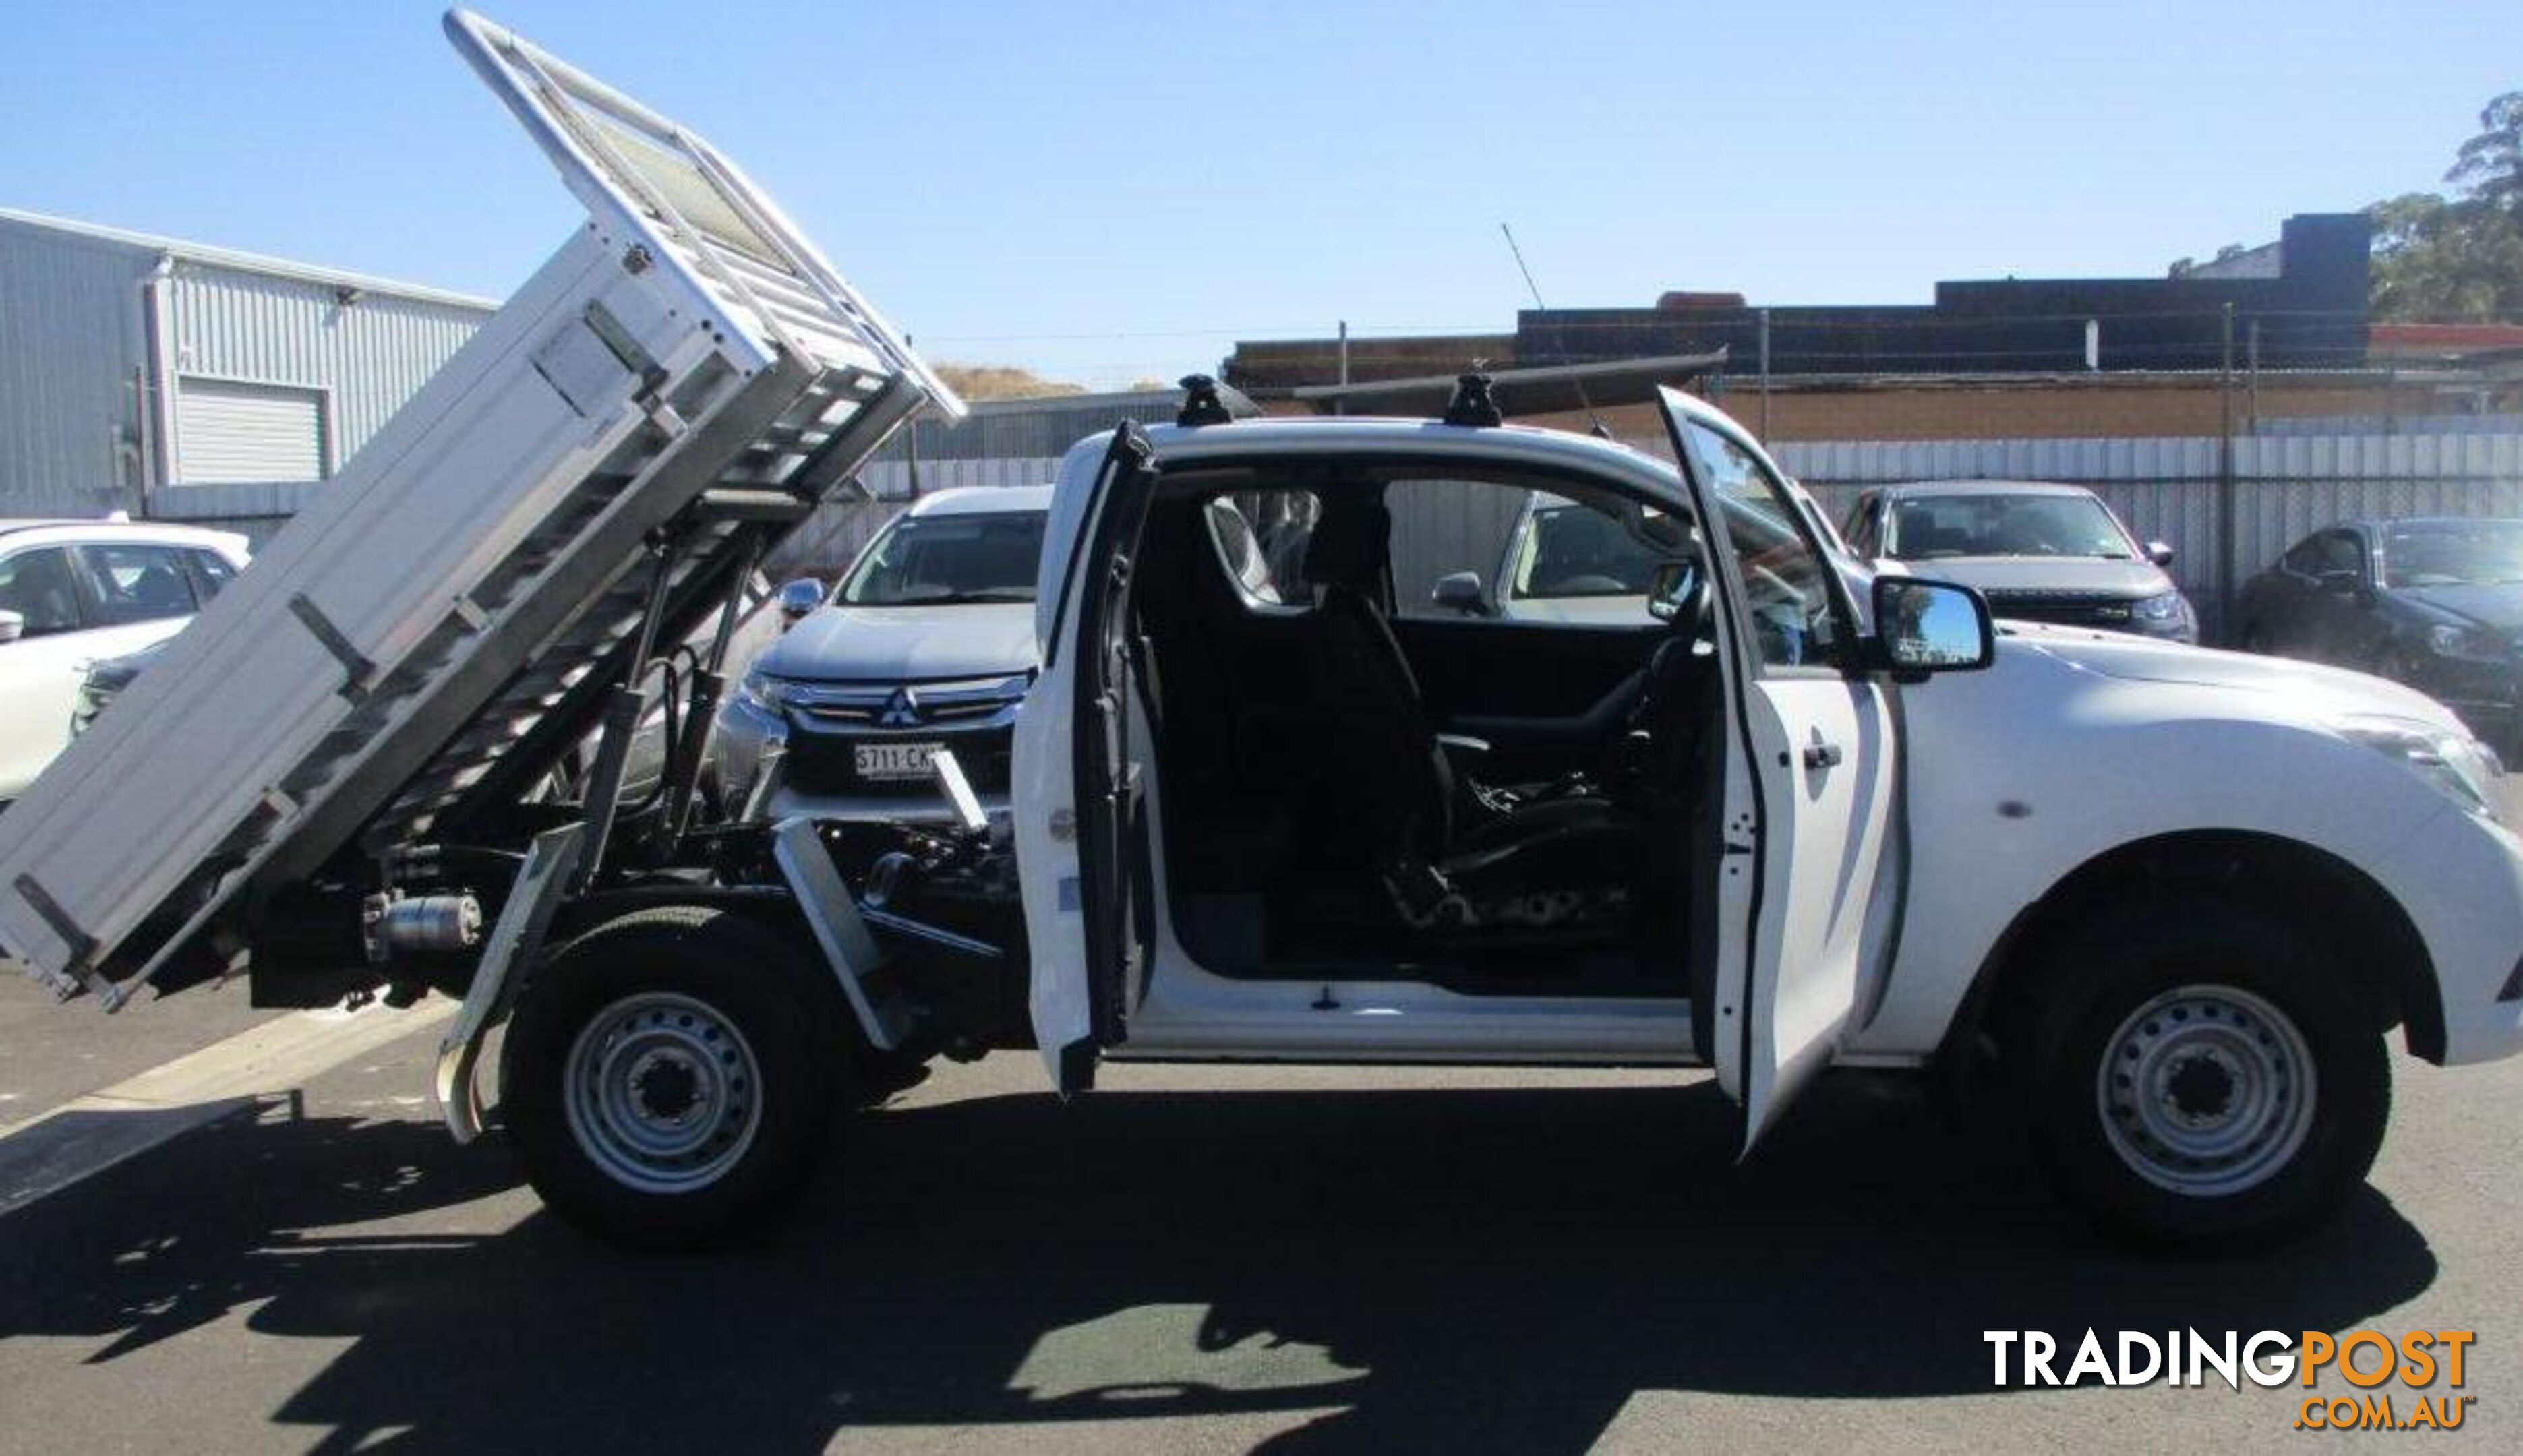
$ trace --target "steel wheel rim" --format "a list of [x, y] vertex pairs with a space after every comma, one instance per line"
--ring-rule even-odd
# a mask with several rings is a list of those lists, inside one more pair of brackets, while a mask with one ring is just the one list
[[2311, 1050], [2291, 1019], [2263, 998], [2228, 985], [2190, 985], [2163, 992], [2133, 1010], [2113, 1033], [2097, 1075], [2097, 1106], [2108, 1142], [2124, 1164], [2156, 1188], [2194, 1198], [2225, 1197], [2256, 1188], [2293, 1159], [2310, 1135], [2318, 1091]]
[[566, 1063], [563, 1099], [570, 1128], [583, 1152], [609, 1178], [626, 1187], [651, 1194], [689, 1193], [714, 1184], [746, 1154], [759, 1128], [761, 1081], [756, 1058], [747, 1041], [724, 1013], [698, 999], [675, 993], [647, 992], [617, 1000], [591, 1018], [576, 1039]]

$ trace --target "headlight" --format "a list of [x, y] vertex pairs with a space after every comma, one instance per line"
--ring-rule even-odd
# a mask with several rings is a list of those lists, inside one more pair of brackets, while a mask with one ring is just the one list
[[767, 676], [757, 670], [748, 672], [738, 684], [735, 696], [743, 705], [773, 717], [781, 717], [785, 705], [785, 681]]
[[2429, 649], [2438, 656], [2459, 661], [2475, 663], [2502, 663], [2508, 655], [2505, 643], [2493, 634], [2470, 628], [2449, 624], [2442, 624], [2429, 628], [2426, 639]]
[[2137, 618], [2144, 621], [2165, 622], [2182, 619], [2188, 614], [2186, 601], [2180, 592], [2174, 591], [2139, 600], [2133, 604], [2132, 611]]
[[2417, 722], [2394, 719], [2353, 719], [2334, 726], [2343, 736], [2392, 757], [2465, 809], [2483, 817], [2495, 817], [2503, 768], [2494, 751], [2478, 741]]

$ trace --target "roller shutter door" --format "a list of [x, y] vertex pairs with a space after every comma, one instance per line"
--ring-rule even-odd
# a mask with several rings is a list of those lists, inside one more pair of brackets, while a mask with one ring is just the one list
[[324, 479], [326, 458], [322, 391], [183, 376], [178, 382], [176, 405], [177, 485], [304, 482]]

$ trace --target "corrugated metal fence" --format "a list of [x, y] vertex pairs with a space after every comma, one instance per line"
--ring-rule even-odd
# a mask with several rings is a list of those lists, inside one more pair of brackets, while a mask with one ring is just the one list
[[1949, 479], [2017, 479], [2070, 482], [2093, 488], [2142, 540], [2162, 540], [2176, 550], [2172, 574], [2200, 610], [2208, 639], [2220, 640], [2229, 593], [2300, 539], [2326, 524], [2345, 519], [2414, 515], [2523, 516], [2523, 435], [2450, 434], [2236, 438], [2231, 447], [2233, 548], [2229, 556], [2219, 530], [2226, 475], [2214, 438], [1789, 443], [1775, 447], [1776, 456], [1839, 519], [1867, 484]]
[[[2198, 607], [2211, 640], [2221, 632], [2228, 591], [2314, 529], [2345, 518], [2404, 515], [2523, 516], [2523, 435], [2465, 434], [2238, 437], [2231, 445], [2235, 570], [2229, 583], [2219, 527], [2223, 473], [2215, 438], [1783, 443], [1773, 452], [1839, 520], [1866, 485], [1943, 479], [2017, 479], [2070, 482], [2094, 489], [2142, 540], [2162, 540], [2176, 551], [2172, 574]], [[1435, 573], [1496, 558], [1512, 513], [1500, 510], [1500, 493], [1426, 491], [1395, 501], [1397, 550], [1415, 540], [1432, 548], [1396, 563], [1397, 587], [1411, 601], [1423, 599]], [[782, 567], [829, 574], [844, 564], [900, 505], [883, 500], [827, 506], [783, 554]], [[920, 467], [923, 490], [1049, 482], [1059, 461], [1045, 457], [925, 461]], [[870, 468], [865, 479], [883, 495], [905, 489], [904, 465], [887, 461]], [[1667, 457], [1670, 447], [1660, 440], [1635, 443]]]
[[[2211, 640], [2220, 632], [2228, 590], [2309, 532], [2339, 519], [2399, 515], [2523, 516], [2523, 435], [2397, 435], [2235, 438], [2231, 446], [2235, 580], [2229, 581], [2219, 525], [2225, 475], [2215, 438], [1785, 443], [1774, 447], [1781, 464], [1810, 488], [1836, 521], [1869, 484], [1944, 479], [2023, 479], [2071, 482], [2093, 488], [2143, 540], [2162, 540], [2175, 548], [2174, 576], [2198, 606]], [[1426, 491], [1397, 501], [1397, 541], [1434, 544], [1397, 564], [1397, 582], [1409, 600], [1422, 600], [1435, 572], [1495, 560], [1510, 518], [1496, 493]], [[889, 459], [869, 465], [861, 479], [881, 498], [827, 504], [768, 565], [775, 575], [835, 575], [906, 502], [910, 466]], [[1044, 484], [1054, 478], [1057, 457], [1024, 457], [923, 460], [918, 467], [921, 490]], [[1642, 441], [1641, 446], [1669, 456], [1663, 441]]]

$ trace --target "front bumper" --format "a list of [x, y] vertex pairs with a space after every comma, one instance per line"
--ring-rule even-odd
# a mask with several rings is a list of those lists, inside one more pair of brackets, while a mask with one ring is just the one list
[[891, 743], [934, 743], [953, 750], [985, 812], [1002, 812], [1007, 805], [1011, 767], [1011, 725], [1015, 708], [970, 723], [885, 729], [854, 725], [834, 729], [811, 726], [732, 695], [721, 708], [712, 741], [720, 780], [728, 803], [740, 805], [753, 793], [767, 746], [778, 742], [784, 749], [781, 776], [766, 810], [774, 818], [801, 815], [825, 819], [890, 819], [927, 822], [952, 819], [952, 810], [929, 778], [868, 779], [858, 774], [854, 757], [859, 746]]
[[2379, 868], [2386, 886], [2409, 916], [2428, 951], [2443, 1010], [2446, 1064], [2485, 1061], [2523, 1053], [2523, 978], [2518, 978], [2518, 963], [2523, 963], [2523, 840], [2508, 824], [2523, 824], [2523, 778], [2508, 774], [2499, 784], [2503, 824], [2450, 806]]

